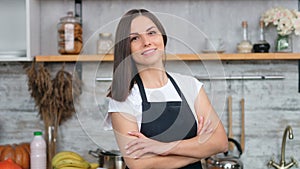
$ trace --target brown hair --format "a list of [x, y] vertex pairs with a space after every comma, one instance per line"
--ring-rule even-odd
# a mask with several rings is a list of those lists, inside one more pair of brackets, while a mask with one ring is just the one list
[[156, 16], [147, 10], [143, 9], [133, 9], [125, 13], [118, 24], [115, 36], [114, 56], [113, 71], [113, 78], [112, 83], [109, 89], [108, 97], [110, 97], [115, 100], [120, 101], [125, 101], [129, 94], [133, 86], [134, 82], [134, 77], [138, 72], [135, 64], [131, 56], [130, 39], [129, 37], [131, 28], [131, 24], [132, 20], [141, 15], [146, 17], [153, 21], [156, 26], [161, 33], [163, 37], [164, 47], [167, 43], [167, 36], [163, 26]]

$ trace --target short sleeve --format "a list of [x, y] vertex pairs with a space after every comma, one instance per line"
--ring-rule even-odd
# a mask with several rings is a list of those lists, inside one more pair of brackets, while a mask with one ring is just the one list
[[198, 92], [199, 94], [199, 92], [203, 85], [204, 84], [197, 79], [195, 77], [194, 79], [196, 87], [196, 88]]
[[126, 113], [136, 117], [138, 123], [140, 123], [141, 119], [141, 114], [142, 110], [141, 103], [142, 101], [139, 95], [138, 90], [134, 86], [130, 94], [126, 100], [122, 102], [114, 100], [115, 99], [109, 98], [107, 99], [109, 100], [108, 107], [108, 112], [105, 117], [103, 126], [104, 130], [110, 130], [112, 129], [111, 118], [110, 114], [113, 112], [117, 112]]

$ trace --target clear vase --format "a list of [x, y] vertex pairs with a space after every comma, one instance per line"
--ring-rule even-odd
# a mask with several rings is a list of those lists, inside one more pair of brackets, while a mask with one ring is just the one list
[[278, 34], [275, 44], [276, 52], [287, 52], [285, 53], [291, 52], [293, 51], [292, 46], [293, 46], [292, 44], [292, 40], [291, 35], [280, 35]]

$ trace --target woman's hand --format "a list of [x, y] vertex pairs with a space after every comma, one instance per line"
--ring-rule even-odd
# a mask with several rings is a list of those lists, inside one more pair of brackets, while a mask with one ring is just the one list
[[213, 130], [211, 126], [212, 123], [211, 120], [207, 120], [204, 124], [204, 120], [203, 116], [199, 116], [198, 119], [198, 124], [197, 135], [208, 134], [212, 133]]
[[167, 153], [174, 145], [175, 147], [176, 142], [172, 142], [168, 143], [158, 141], [148, 138], [141, 133], [137, 131], [132, 131], [127, 133], [130, 135], [138, 138], [134, 140], [129, 143], [125, 146], [126, 152], [126, 154], [130, 156], [134, 156], [134, 158], [140, 158], [145, 155], [148, 154], [165, 155], [169, 154]]
[[[140, 158], [145, 155], [148, 154], [164, 155], [168, 155], [168, 152], [179, 142], [173, 142], [167, 143], [154, 140], [149, 138], [145, 136], [141, 133], [137, 131], [132, 131], [127, 133], [130, 134], [128, 135], [137, 137], [138, 138], [134, 140], [127, 144], [125, 148], [126, 150], [126, 154], [130, 156], [134, 156], [134, 158]], [[212, 124], [210, 120], [208, 120], [205, 122], [203, 117], [201, 115], [198, 119], [198, 124], [197, 135], [199, 136], [200, 135], [209, 134], [214, 130], [211, 128], [211, 124]]]

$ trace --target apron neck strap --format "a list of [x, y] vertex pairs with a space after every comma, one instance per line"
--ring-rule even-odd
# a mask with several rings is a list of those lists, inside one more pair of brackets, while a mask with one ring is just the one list
[[[147, 99], [144, 86], [140, 77], [138, 73], [135, 77], [135, 80], [139, 88], [140, 94], [143, 102], [148, 102]], [[167, 76], [168, 77], [175, 88], [180, 97], [182, 98], [182, 94], [181, 91], [173, 78], [166, 72]]]

